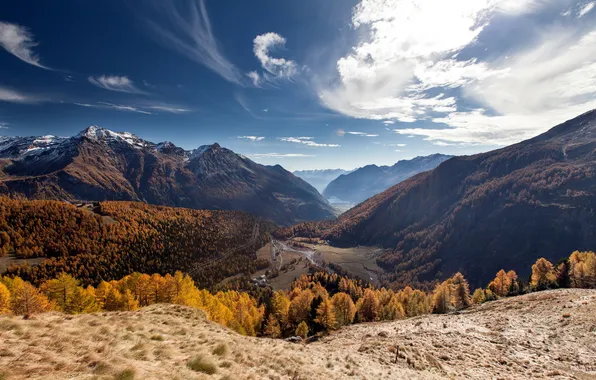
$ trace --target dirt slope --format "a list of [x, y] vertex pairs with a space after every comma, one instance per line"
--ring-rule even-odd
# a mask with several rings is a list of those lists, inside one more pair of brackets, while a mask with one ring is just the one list
[[[0, 317], [0, 379], [292, 379], [441, 379], [445, 378], [502, 379], [591, 379], [596, 378], [596, 290], [559, 290], [532, 294], [485, 304], [457, 315], [427, 316], [397, 322], [356, 325], [335, 333], [321, 341], [306, 345], [289, 343], [277, 340], [243, 337], [206, 320], [200, 311], [174, 305], [156, 305], [139, 311], [72, 316], [55, 313], [37, 316], [31, 320], [13, 317]], [[215, 373], [210, 375], [187, 368], [187, 361], [197, 356], [215, 365]], [[396, 343], [399, 348], [399, 359], [394, 363]]]

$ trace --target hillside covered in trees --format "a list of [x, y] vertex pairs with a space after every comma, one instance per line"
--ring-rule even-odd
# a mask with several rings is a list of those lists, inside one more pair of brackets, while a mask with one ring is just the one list
[[8, 275], [17, 275], [36, 284], [55, 277], [64, 272], [78, 279], [85, 285], [96, 285], [101, 281], [117, 280], [135, 271], [141, 272], [166, 274], [181, 270], [190, 274], [200, 286], [211, 286], [227, 276], [254, 271], [259, 264], [256, 260], [256, 250], [267, 242], [272, 225], [248, 214], [232, 211], [205, 211], [157, 206], [131, 202], [98, 202], [93, 210], [85, 207], [76, 207], [66, 202], [17, 200], [0, 197], [0, 255], [18, 258], [44, 257], [49, 258], [36, 266], [14, 265], [7, 270]]
[[443, 280], [459, 270], [476, 287], [488, 281], [502, 267], [514, 269], [523, 277], [528, 277], [530, 267], [537, 258], [544, 257], [553, 262], [577, 249], [590, 250], [596, 245], [596, 109], [562, 124], [535, 138], [501, 149], [482, 154], [450, 158], [432, 171], [419, 174], [362, 203], [331, 222], [305, 223], [278, 231], [280, 237], [320, 237], [340, 246], [375, 245], [389, 249], [377, 261], [389, 274], [384, 279], [398, 287], [431, 283], [436, 280]]

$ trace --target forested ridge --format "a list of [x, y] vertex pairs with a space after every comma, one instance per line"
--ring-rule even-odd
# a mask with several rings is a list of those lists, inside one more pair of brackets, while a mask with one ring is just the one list
[[[255, 251], [266, 243], [272, 225], [248, 214], [232, 211], [208, 211], [156, 206], [132, 202], [102, 202], [96, 204], [94, 210], [75, 206], [65, 202], [17, 200], [0, 197], [0, 256], [10, 255], [17, 258], [48, 257], [39, 266], [22, 265], [9, 267], [7, 274], [19, 276], [36, 284], [55, 277], [61, 273], [68, 273], [86, 285], [118, 279], [133, 272], [162, 273], [173, 273], [179, 270], [192, 273], [194, 280], [202, 286], [210, 286], [230, 275], [254, 271], [257, 264]], [[233, 256], [226, 260], [213, 261], [224, 253], [233, 251]]]
[[474, 286], [482, 286], [499, 268], [508, 267], [527, 277], [531, 264], [540, 256], [555, 261], [576, 249], [589, 250], [596, 246], [596, 164], [596, 111], [591, 111], [556, 127], [532, 139], [494, 151], [468, 156], [455, 157], [444, 162], [435, 169], [415, 176], [362, 203], [343, 214], [336, 221], [308, 222], [277, 231], [280, 237], [302, 237], [321, 238], [340, 246], [372, 245], [387, 248], [376, 262], [387, 272], [382, 279], [397, 288], [407, 285], [424, 287], [447, 278], [450, 274], [461, 271]]

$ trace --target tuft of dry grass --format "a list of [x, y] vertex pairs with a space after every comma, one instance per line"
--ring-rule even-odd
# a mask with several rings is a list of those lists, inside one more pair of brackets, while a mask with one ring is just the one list
[[226, 344], [224, 343], [219, 343], [212, 351], [213, 354], [219, 356], [223, 356], [228, 352], [228, 348]]
[[217, 372], [217, 366], [212, 362], [208, 359], [201, 355], [198, 355], [188, 361], [187, 366], [192, 370], [196, 372], [200, 372], [212, 375]]
[[114, 376], [114, 380], [133, 380], [135, 379], [136, 371], [133, 369], [126, 369], [124, 370], [119, 372]]

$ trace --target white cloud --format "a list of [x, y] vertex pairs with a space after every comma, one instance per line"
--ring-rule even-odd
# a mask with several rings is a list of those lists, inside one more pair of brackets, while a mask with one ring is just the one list
[[6, 122], [0, 122], [0, 129], [9, 129], [9, 126], [10, 124]]
[[253, 142], [257, 142], [262, 140], [266, 138], [262, 136], [237, 136], [238, 139], [244, 139], [249, 140]]
[[283, 58], [275, 58], [270, 55], [271, 50], [277, 47], [284, 47], [286, 42], [285, 38], [276, 33], [271, 32], [256, 36], [255, 36], [253, 50], [255, 55], [260, 62], [262, 67], [269, 73], [277, 77], [286, 78], [290, 78], [297, 74], [299, 70], [298, 65], [294, 61]]
[[50, 70], [49, 68], [41, 64], [38, 56], [31, 49], [38, 45], [34, 40], [32, 35], [27, 28], [19, 25], [5, 22], [0, 22], [0, 45], [7, 51], [25, 62], [38, 67]]
[[39, 99], [19, 92], [5, 87], [0, 87], [0, 101], [15, 103], [34, 103], [39, 101]]
[[384, 144], [384, 146], [391, 146], [400, 147], [404, 147], [408, 144], [401, 143], [398, 143], [394, 144]]
[[593, 1], [586, 4], [580, 10], [578, 14], [578, 17], [582, 17], [586, 15], [588, 13], [595, 7], [596, 3], [595, 1]]
[[192, 110], [183, 108], [182, 107], [165, 105], [156, 105], [152, 106], [146, 107], [153, 110], [171, 113], [176, 114], [181, 114], [185, 113], [192, 112]]
[[251, 80], [252, 81], [254, 86], [256, 87], [260, 87], [261, 85], [261, 78], [258, 72], [254, 71], [251, 71], [246, 74]]
[[286, 39], [276, 33], [270, 32], [256, 36], [253, 42], [253, 51], [265, 72], [259, 73], [256, 71], [252, 71], [245, 74], [252, 80], [254, 87], [262, 87], [265, 83], [280, 80], [290, 80], [300, 73], [302, 69], [295, 61], [283, 58], [277, 58], [272, 56], [271, 52], [277, 48], [284, 48], [286, 43]]
[[313, 137], [283, 137], [278, 139], [282, 140], [280, 141], [302, 144], [311, 147], [339, 147], [341, 146], [337, 144], [333, 144], [317, 143], [313, 139]]
[[126, 105], [121, 105], [105, 102], [98, 102], [97, 104], [81, 103], [72, 103], [75, 105], [90, 108], [115, 109], [114, 110], [133, 112], [151, 115], [152, 113], [144, 110], [137, 107]]
[[[593, 24], [563, 24], [546, 18], [562, 15], [553, 11], [569, 4], [552, 0], [463, 0], [448, 2], [441, 0], [363, 0], [353, 9], [352, 26], [360, 32], [361, 39], [349, 52], [337, 61], [337, 77], [318, 83], [318, 94], [323, 105], [342, 114], [357, 118], [381, 120], [386, 124], [424, 120], [444, 125], [439, 127], [398, 129], [399, 134], [422, 136], [438, 144], [458, 143], [492, 145], [510, 144], [538, 134], [558, 123], [596, 107], [596, 29]], [[544, 18], [528, 29], [532, 38], [504, 40], [495, 36], [478, 39], [496, 17], [507, 17], [510, 25], [528, 22], [521, 14], [542, 12]], [[582, 5], [577, 15], [586, 17], [596, 3], [591, 1]], [[474, 57], [469, 54], [480, 52], [479, 46], [490, 53]], [[501, 25], [495, 22], [491, 34]], [[505, 50], [505, 54], [491, 53]]]
[[257, 158], [291, 158], [310, 157], [316, 157], [313, 155], [301, 154], [289, 153], [283, 154], [285, 153], [264, 153], [262, 154], [256, 154], [248, 155], [248, 157]]
[[[149, 25], [158, 41], [167, 48], [171, 49], [208, 68], [230, 82], [242, 85], [242, 76], [237, 69], [222, 53], [214, 36], [204, 0], [192, 0], [184, 3], [172, 1], [155, 1], [156, 9], [155, 18], [161, 21], [169, 20], [170, 22], [166, 25], [147, 19]], [[187, 5], [182, 8], [181, 4]]]
[[456, 145], [456, 144], [444, 142], [445, 141], [432, 141], [431, 144], [438, 146], [443, 146], [441, 147], [450, 146]]
[[88, 77], [88, 81], [92, 84], [100, 88], [113, 91], [129, 93], [142, 94], [147, 94], [139, 89], [134, 85], [134, 82], [125, 76], [119, 76], [103, 75], [98, 77]]
[[380, 135], [376, 134], [370, 134], [363, 132], [351, 131], [345, 132], [347, 134], [355, 135], [359, 136], [368, 137], [377, 137]]

